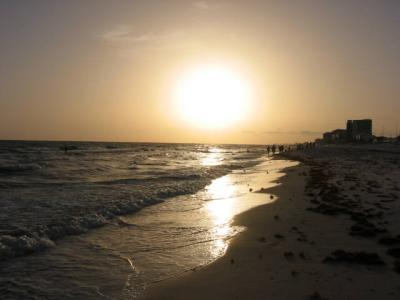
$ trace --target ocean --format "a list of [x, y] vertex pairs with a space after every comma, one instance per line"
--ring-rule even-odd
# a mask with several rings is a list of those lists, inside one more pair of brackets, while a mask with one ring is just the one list
[[0, 149], [0, 299], [134, 299], [150, 284], [200, 267], [214, 260], [225, 252], [229, 240], [244, 228], [232, 226], [232, 216], [253, 206], [265, 203], [267, 198], [264, 194], [254, 203], [240, 203], [240, 195], [250, 192], [249, 183], [257, 172], [265, 172], [265, 164], [270, 164], [269, 171], [274, 172], [273, 161], [268, 157], [264, 146], [236, 145], [75, 142], [45, 142], [1, 141]]

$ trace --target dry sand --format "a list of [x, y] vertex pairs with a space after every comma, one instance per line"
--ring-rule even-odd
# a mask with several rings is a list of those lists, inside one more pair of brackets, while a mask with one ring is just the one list
[[182, 276], [164, 281], [149, 287], [140, 299], [400, 299], [400, 258], [400, 249], [400, 236], [400, 155], [397, 147], [393, 150], [358, 147], [325, 147], [287, 154], [290, 158], [300, 160], [302, 165], [286, 169], [287, 175], [280, 179], [282, 184], [267, 191], [278, 196], [278, 201], [252, 209], [236, 217], [235, 224], [248, 228], [232, 241], [225, 255], [210, 265]]

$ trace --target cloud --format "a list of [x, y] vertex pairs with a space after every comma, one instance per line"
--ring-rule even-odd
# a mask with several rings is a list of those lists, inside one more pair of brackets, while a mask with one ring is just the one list
[[129, 26], [125, 25], [120, 25], [110, 30], [108, 30], [102, 33], [99, 37], [107, 41], [114, 42], [122, 41], [125, 40], [130, 37], [131, 32], [131, 28]]
[[138, 34], [135, 34], [131, 27], [126, 25], [120, 25], [106, 31], [99, 35], [100, 38], [108, 42], [117, 43], [126, 43], [137, 44], [144, 43], [157, 42], [174, 38], [182, 34], [178, 32], [156, 34], [151, 32]]
[[208, 2], [206, 1], [197, 1], [193, 3], [193, 6], [197, 8], [197, 9], [204, 10], [209, 10], [210, 8], [210, 6]]
[[297, 131], [282, 131], [279, 129], [272, 131], [264, 131], [263, 134], [277, 135], [278, 134], [296, 135], [316, 135], [323, 134], [320, 132], [307, 130]]
[[279, 129], [268, 131], [262, 131], [262, 132], [250, 130], [242, 130], [241, 132], [242, 134], [253, 135], [258, 135], [256, 136], [263, 135], [296, 135], [313, 136], [320, 135], [323, 133], [322, 132], [306, 130], [296, 131], [285, 131], [281, 130], [278, 128]]
[[303, 135], [317, 135], [322, 134], [322, 132], [316, 131], [311, 131], [306, 130], [298, 132]]

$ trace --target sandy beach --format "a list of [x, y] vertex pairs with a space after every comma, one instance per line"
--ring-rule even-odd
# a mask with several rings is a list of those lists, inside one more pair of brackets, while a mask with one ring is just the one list
[[400, 299], [400, 1], [224, 0], [22, 1], [0, 0], [0, 190], [0, 300], [45, 300], [262, 299], [295, 300]]
[[300, 165], [285, 169], [286, 175], [278, 180], [282, 184], [263, 191], [276, 195], [277, 201], [250, 210], [237, 216], [233, 225], [243, 226], [247, 229], [233, 239], [225, 255], [206, 267], [189, 272], [182, 276], [163, 281], [148, 287], [140, 299], [399, 299], [400, 289], [400, 220], [399, 216], [400, 178], [400, 157], [398, 147], [352, 146], [331, 146], [283, 154], [285, 158], [301, 161]]

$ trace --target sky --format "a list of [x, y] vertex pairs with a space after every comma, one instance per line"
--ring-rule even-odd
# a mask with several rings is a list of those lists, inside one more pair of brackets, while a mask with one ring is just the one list
[[[344, 127], [347, 119], [372, 118], [375, 134], [395, 135], [400, 129], [400, 1], [300, 1], [238, 1], [146, 0], [142, 1], [68, 0], [28, 1], [0, 0], [0, 139], [130, 141], [157, 142], [254, 143], [288, 143], [312, 140], [326, 131]], [[242, 120], [223, 128], [199, 128], [181, 118], [174, 94], [174, 86], [188, 71], [204, 64], [230, 67], [250, 85], [252, 90], [249, 109]]]

